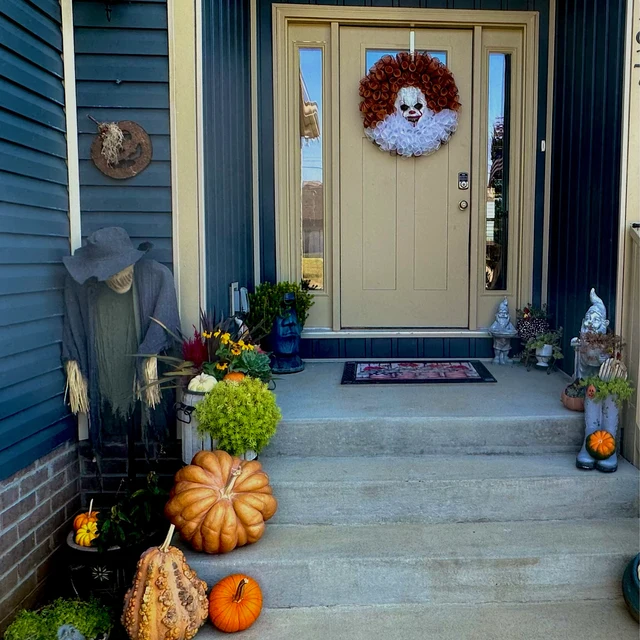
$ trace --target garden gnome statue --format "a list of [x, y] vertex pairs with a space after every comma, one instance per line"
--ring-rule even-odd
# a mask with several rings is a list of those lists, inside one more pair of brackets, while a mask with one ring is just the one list
[[272, 361], [272, 372], [280, 374], [295, 373], [304, 370], [304, 364], [299, 355], [301, 327], [294, 305], [295, 293], [284, 293], [284, 300], [285, 311], [275, 318], [272, 333], [272, 346], [273, 350]]
[[145, 430], [157, 426], [150, 410], [161, 402], [158, 386], [153, 384], [157, 379], [157, 356], [171, 345], [170, 335], [155, 319], [173, 332], [179, 331], [179, 317], [173, 277], [169, 269], [156, 261], [144, 258], [151, 245], [145, 244], [135, 249], [124, 228], [110, 227], [93, 232], [73, 255], [62, 258], [68, 272], [64, 290], [65, 312], [62, 347], [62, 358], [67, 376], [67, 390], [72, 413], [88, 413], [90, 442], [97, 453], [101, 450], [102, 422], [106, 411], [113, 417], [129, 420], [134, 413], [138, 399], [142, 401], [142, 422]]
[[511, 321], [508, 306], [508, 301], [506, 296], [499, 305], [498, 310], [496, 314], [494, 323], [490, 326], [489, 330], [493, 338], [493, 344], [495, 356], [493, 362], [501, 365], [510, 364], [514, 361], [508, 357], [511, 346], [511, 339], [517, 335], [517, 331]]
[[586, 333], [593, 333], [606, 334], [609, 323], [607, 319], [607, 312], [602, 299], [597, 296], [594, 287], [590, 292], [590, 297], [591, 305], [587, 311], [582, 322], [579, 336], [572, 339], [571, 344], [574, 348], [575, 352], [575, 379], [584, 379], [590, 376], [597, 374], [602, 363], [608, 358], [608, 354], [603, 354], [598, 351], [590, 350], [581, 347], [581, 340]]

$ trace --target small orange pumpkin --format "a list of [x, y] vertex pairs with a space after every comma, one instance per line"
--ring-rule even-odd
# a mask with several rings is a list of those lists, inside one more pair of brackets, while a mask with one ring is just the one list
[[228, 373], [224, 376], [224, 380], [227, 381], [236, 382], [240, 382], [245, 378], [245, 374], [241, 372], [233, 371]]
[[588, 436], [586, 440], [586, 448], [589, 454], [595, 459], [602, 460], [606, 459], [612, 456], [616, 450], [616, 442], [614, 437], [608, 432], [604, 430], [598, 430]]
[[223, 579], [214, 586], [209, 597], [209, 616], [213, 625], [221, 631], [229, 633], [246, 630], [255, 622], [261, 613], [262, 605], [262, 593], [259, 585], [254, 579], [242, 574], [234, 574]]
[[596, 394], [596, 387], [592, 384], [591, 384], [587, 387], [586, 394], [589, 399], [594, 399]]
[[92, 511], [93, 499], [91, 499], [89, 507], [89, 511], [80, 514], [76, 516], [73, 522], [73, 528], [76, 532], [82, 527], [92, 522], [97, 523], [98, 513], [97, 511]]

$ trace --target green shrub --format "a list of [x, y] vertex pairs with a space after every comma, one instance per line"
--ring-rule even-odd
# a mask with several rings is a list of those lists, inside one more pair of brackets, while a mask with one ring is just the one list
[[310, 308], [314, 303], [314, 298], [303, 281], [299, 283], [285, 282], [274, 283], [264, 282], [257, 286], [254, 293], [249, 294], [250, 310], [247, 323], [251, 330], [260, 327], [265, 334], [270, 333], [275, 317], [287, 311], [284, 302], [284, 293], [295, 293], [295, 303], [294, 307], [301, 325], [304, 326], [308, 317]]
[[258, 379], [248, 377], [240, 382], [224, 381], [217, 384], [196, 407], [195, 415], [199, 423], [199, 431], [218, 441], [218, 448], [234, 455], [240, 455], [249, 450], [260, 452], [268, 443], [276, 431], [277, 423], [282, 417], [274, 396], [263, 382]]
[[37, 611], [25, 610], [21, 611], [5, 633], [4, 640], [57, 640], [57, 633], [59, 628], [64, 625], [73, 625], [87, 640], [91, 640], [109, 632], [114, 624], [110, 610], [96, 600], [85, 601], [61, 598]]

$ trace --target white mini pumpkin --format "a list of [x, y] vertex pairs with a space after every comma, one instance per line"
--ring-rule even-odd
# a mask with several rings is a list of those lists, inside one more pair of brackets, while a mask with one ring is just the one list
[[217, 383], [216, 377], [203, 373], [202, 373], [192, 378], [188, 385], [188, 390], [194, 392], [209, 393]]

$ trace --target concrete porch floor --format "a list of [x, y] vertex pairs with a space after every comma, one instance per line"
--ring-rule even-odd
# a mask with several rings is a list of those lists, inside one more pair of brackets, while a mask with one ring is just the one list
[[279, 377], [277, 381], [276, 394], [285, 420], [324, 419], [354, 419], [374, 416], [395, 418], [414, 417], [478, 417], [505, 418], [531, 416], [542, 418], [561, 418], [577, 414], [564, 408], [560, 400], [561, 392], [571, 379], [563, 373], [556, 371], [548, 375], [543, 371], [533, 369], [529, 371], [522, 365], [500, 366], [483, 362], [496, 379], [498, 383], [465, 383], [340, 385], [344, 362], [318, 362], [308, 361], [304, 372]]

